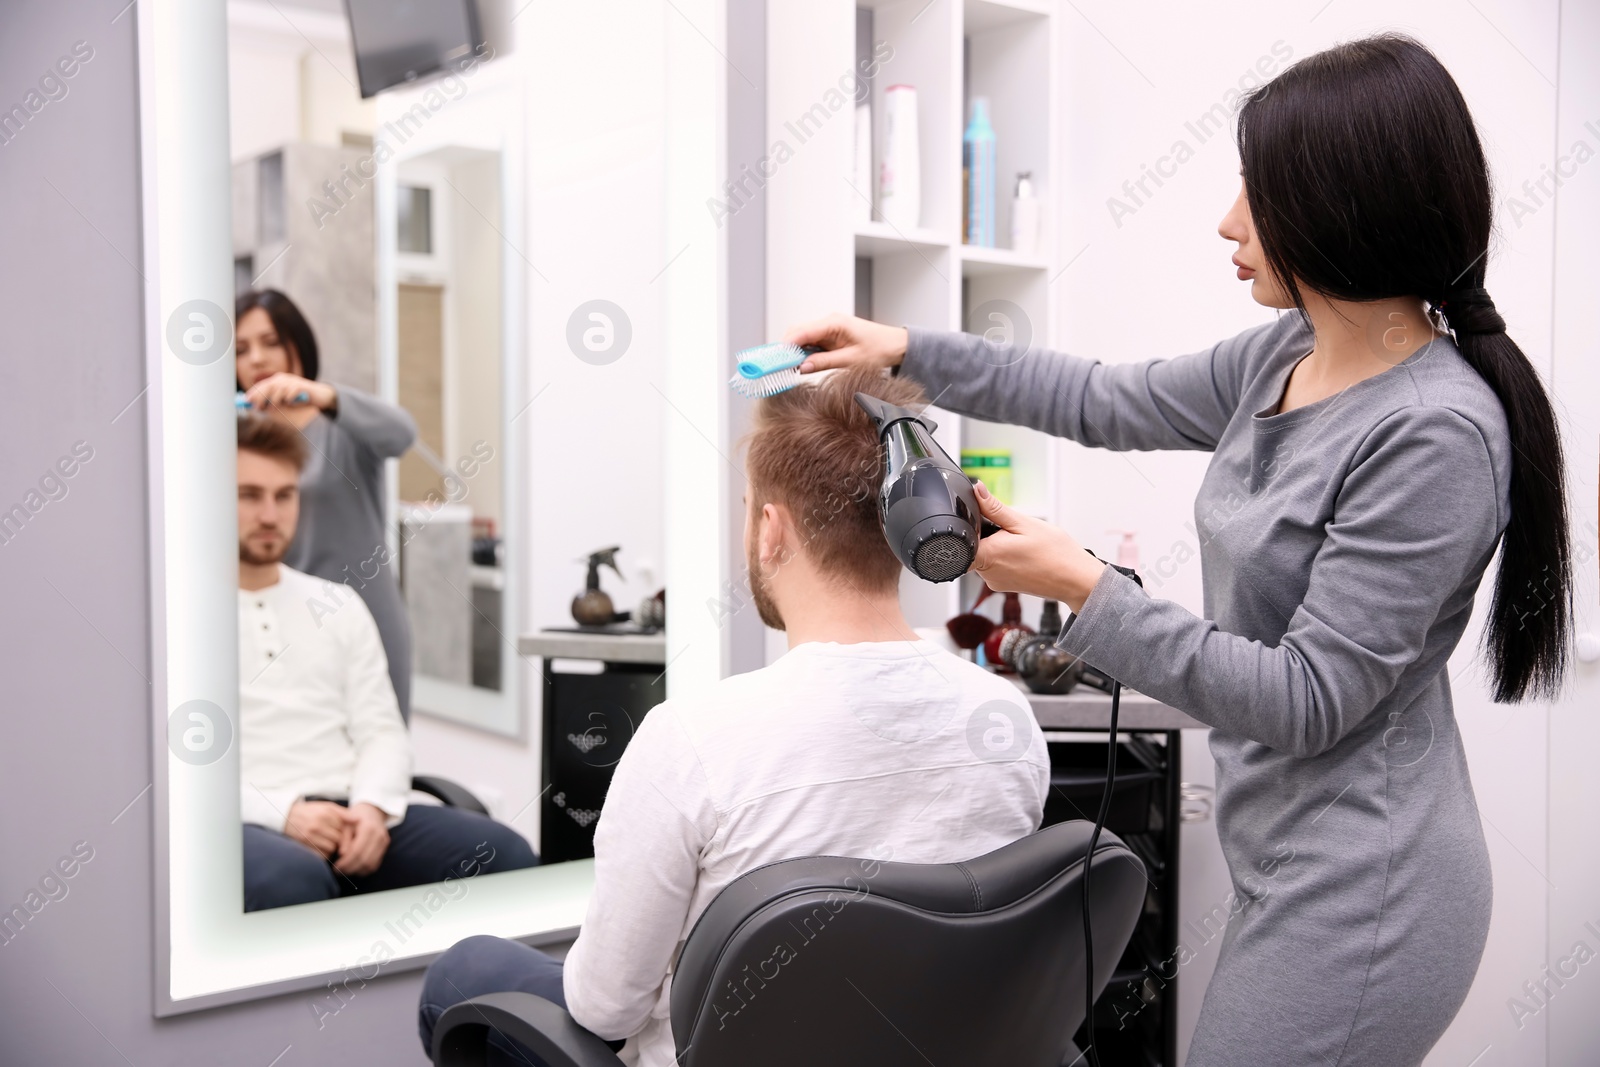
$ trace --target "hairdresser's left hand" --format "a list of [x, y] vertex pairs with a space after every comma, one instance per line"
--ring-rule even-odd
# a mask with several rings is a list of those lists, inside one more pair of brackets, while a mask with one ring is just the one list
[[[255, 383], [245, 394], [255, 409], [262, 410], [270, 406], [289, 407], [308, 404], [325, 411], [332, 409], [336, 402], [336, 390], [327, 383], [309, 379], [287, 372], [278, 372]], [[304, 394], [308, 399], [302, 401], [297, 398]]]
[[1044, 521], [1001, 504], [980, 481], [975, 486], [982, 516], [1002, 528], [980, 540], [972, 570], [997, 592], [1019, 592], [1063, 602], [1074, 612], [1080, 611], [1106, 564], [1088, 553], [1069, 533]]

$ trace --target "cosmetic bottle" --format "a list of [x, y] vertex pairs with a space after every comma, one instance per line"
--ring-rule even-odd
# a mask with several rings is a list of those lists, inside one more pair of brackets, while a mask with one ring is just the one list
[[1137, 571], [1139, 564], [1139, 552], [1135, 531], [1127, 530], [1111, 530], [1107, 532], [1120, 534], [1121, 538], [1116, 551], [1116, 562], [1118, 566], [1124, 567]]
[[1017, 176], [1011, 216], [1011, 249], [1020, 255], [1031, 256], [1037, 252], [1039, 224], [1039, 202], [1035, 196], [1030, 172], [1020, 172]]
[[960, 456], [962, 470], [968, 477], [982, 481], [999, 502], [1010, 507], [1014, 502], [1013, 495], [1012, 453], [1009, 449], [972, 449], [962, 449]]
[[885, 222], [902, 231], [920, 227], [921, 199], [917, 93], [913, 86], [897, 83], [884, 91], [885, 140], [880, 179], [880, 212]]
[[872, 111], [870, 103], [861, 103], [855, 109], [855, 151], [853, 183], [860, 195], [853, 198], [857, 222], [871, 222], [873, 209], [872, 196], [872, 156], [873, 144]]
[[966, 196], [967, 210], [966, 243], [976, 246], [995, 247], [996, 177], [996, 143], [994, 130], [990, 124], [987, 98], [977, 97], [972, 100], [972, 115], [963, 137], [963, 161], [967, 184]]
[[1049, 639], [1053, 642], [1060, 634], [1063, 628], [1063, 622], [1059, 602], [1053, 599], [1046, 599], [1043, 603], [1040, 616], [1038, 630], [1039, 636]]

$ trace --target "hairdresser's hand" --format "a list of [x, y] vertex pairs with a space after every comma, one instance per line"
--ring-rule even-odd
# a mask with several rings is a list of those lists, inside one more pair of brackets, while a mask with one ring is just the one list
[[1065, 530], [1001, 504], [980, 481], [975, 486], [982, 516], [1002, 528], [980, 540], [972, 570], [997, 592], [1021, 592], [1063, 602], [1074, 612], [1079, 612], [1107, 564], [1091, 555]]
[[335, 870], [347, 875], [360, 876], [370, 874], [378, 868], [390, 842], [385, 813], [373, 804], [363, 802], [354, 804], [345, 811], [345, 828], [340, 842], [338, 858], [334, 863]]
[[332, 802], [295, 800], [286, 816], [284, 831], [285, 835], [315, 850], [325, 858], [331, 858], [339, 849], [345, 826], [345, 807]]
[[[327, 383], [308, 379], [286, 372], [278, 372], [255, 383], [245, 394], [255, 409], [262, 410], [270, 406], [286, 407], [299, 406], [307, 403], [325, 411], [330, 410], [335, 406], [337, 395], [335, 389]], [[297, 399], [303, 395], [309, 399], [303, 401]]]
[[810, 355], [798, 368], [802, 373], [839, 367], [865, 365], [885, 369], [898, 366], [904, 357], [907, 346], [908, 332], [905, 328], [885, 325], [856, 317], [833, 314], [790, 330], [784, 340], [799, 346], [817, 345], [827, 350]]

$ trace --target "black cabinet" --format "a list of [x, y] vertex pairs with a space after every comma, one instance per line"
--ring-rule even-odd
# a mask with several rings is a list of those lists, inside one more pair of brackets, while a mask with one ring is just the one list
[[[1097, 1047], [1102, 1064], [1172, 1067], [1177, 1063], [1177, 1014], [1178, 876], [1181, 787], [1181, 733], [1174, 731], [1121, 732], [1116, 781], [1106, 825], [1144, 861], [1148, 883], [1141, 917], [1110, 981], [1096, 1003], [1094, 1016]], [[1045, 809], [1044, 825], [1074, 819], [1094, 821], [1104, 792], [1108, 742], [1094, 739], [1050, 742], [1051, 788]], [[1081, 1028], [1075, 1040], [1081, 1049], [1085, 1039]]]
[[664, 668], [659, 664], [605, 663], [600, 673], [571, 673], [553, 670], [551, 658], [544, 659], [544, 698], [540, 861], [550, 863], [592, 857], [595, 828], [615, 766], [645, 715], [665, 698]]

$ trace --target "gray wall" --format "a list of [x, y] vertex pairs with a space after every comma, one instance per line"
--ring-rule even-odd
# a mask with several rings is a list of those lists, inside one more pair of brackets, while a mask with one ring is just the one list
[[376, 394], [377, 388], [374, 193], [370, 185], [331, 219], [325, 217], [320, 227], [305, 206], [310, 200], [326, 201], [324, 182], [340, 180], [342, 166], [355, 174], [372, 155], [371, 150], [294, 142], [280, 146], [283, 173], [282, 202], [276, 206], [284, 221], [283, 236], [264, 241], [260, 224], [261, 199], [260, 156], [232, 164], [233, 256], [251, 256], [255, 289], [279, 289], [291, 298], [315, 327], [319, 352], [320, 378]]
[[[728, 116], [728, 178], [739, 179], [743, 165], [756, 163], [770, 147], [766, 134], [766, 4], [734, 1], [728, 4], [727, 56], [740, 75], [727, 78]], [[757, 189], [741, 210], [728, 220], [728, 327], [730, 364], [734, 352], [778, 338], [766, 338], [766, 200], [764, 188]], [[755, 610], [739, 610], [729, 618], [728, 672], [733, 675], [766, 666], [766, 628]], [[735, 588], [735, 603], [749, 602], [749, 580], [742, 549], [745, 508], [741, 501], [746, 487], [741, 456], [738, 463], [727, 465], [731, 558], [729, 578]], [[754, 405], [730, 402], [728, 441], [739, 441], [749, 430]], [[724, 369], [730, 376], [736, 370], [731, 364]]]
[[[420, 974], [377, 979], [319, 1030], [306, 993], [159, 1021], [152, 1017], [152, 833], [150, 795], [150, 689], [148, 557], [144, 385], [135, 11], [118, 14], [126, 0], [6, 0], [0, 7], [0, 113], [20, 104], [56, 60], [84, 40], [94, 55], [20, 130], [0, 132], [0, 218], [0, 511], [43, 505], [0, 537], [0, 647], [6, 683], [0, 714], [0, 911], [21, 905], [58, 861], [82, 841], [94, 853], [21, 930], [0, 944], [0, 1064], [193, 1065], [423, 1064], [413, 1020]], [[39, 481], [81, 440], [93, 453], [47, 500]]]

